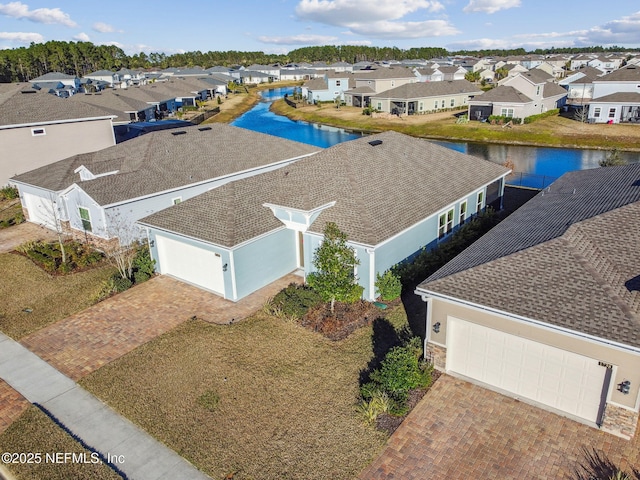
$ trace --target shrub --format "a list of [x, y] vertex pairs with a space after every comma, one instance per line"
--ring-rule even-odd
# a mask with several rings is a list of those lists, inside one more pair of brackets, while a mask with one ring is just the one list
[[322, 303], [322, 299], [316, 291], [307, 286], [291, 283], [284, 289], [279, 292], [270, 302], [270, 313], [279, 313], [279, 315], [291, 318], [301, 319], [306, 314], [309, 309]]
[[383, 275], [376, 274], [376, 279], [375, 286], [377, 292], [383, 301], [391, 301], [399, 297], [402, 291], [402, 285], [398, 276], [388, 269]]
[[553, 109], [546, 112], [540, 114], [534, 115], [527, 117], [524, 119], [524, 123], [527, 124], [534, 122], [537, 120], [551, 116], [555, 116], [559, 114], [560, 110], [561, 109]]
[[369, 398], [362, 400], [360, 404], [356, 408], [357, 411], [368, 424], [372, 425], [376, 420], [379, 415], [390, 412], [393, 404], [389, 396], [386, 392], [385, 392], [378, 389], [373, 392]]
[[10, 200], [18, 198], [19, 194], [18, 190], [17, 188], [12, 186], [7, 185], [1, 188], [0, 189], [0, 200]]
[[138, 247], [135, 253], [135, 256], [133, 260], [133, 281], [137, 284], [145, 281], [152, 277], [155, 271], [155, 260], [151, 258], [151, 257], [148, 245], [144, 244]]
[[17, 247], [16, 250], [24, 254], [42, 268], [51, 273], [59, 273], [64, 274], [99, 263], [103, 257], [101, 253], [87, 246], [74, 241], [69, 241], [64, 243], [64, 247], [66, 254], [66, 261], [62, 262], [62, 253], [60, 244], [56, 242], [50, 243], [39, 241], [28, 242]]
[[[407, 402], [409, 391], [418, 388], [425, 388], [431, 384], [431, 368], [420, 362], [421, 350], [421, 339], [415, 336], [405, 345], [392, 348], [386, 355], [379, 368], [373, 371], [370, 376], [372, 382], [379, 386], [379, 390], [387, 393], [391, 401], [390, 403], [389, 412], [395, 415], [404, 415], [407, 410]], [[373, 386], [367, 386], [369, 392], [376, 392]], [[370, 398], [374, 398], [375, 393]]]

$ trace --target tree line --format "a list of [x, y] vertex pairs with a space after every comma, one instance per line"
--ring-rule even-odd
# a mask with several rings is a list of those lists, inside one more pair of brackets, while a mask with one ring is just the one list
[[513, 55], [565, 53], [621, 52], [631, 50], [620, 47], [553, 48], [528, 52], [521, 48], [508, 50], [484, 50], [476, 51], [468, 50], [449, 52], [445, 48], [429, 47], [420, 47], [405, 49], [394, 47], [381, 47], [350, 45], [333, 46], [329, 45], [298, 48], [285, 55], [260, 52], [227, 51], [189, 52], [169, 55], [159, 52], [147, 54], [143, 52], [129, 56], [119, 47], [112, 45], [95, 45], [90, 42], [49, 41], [45, 43], [33, 43], [28, 47], [0, 50], [0, 82], [28, 81], [49, 72], [56, 71], [80, 77], [97, 70], [109, 70], [116, 71], [122, 68], [139, 69], [200, 66], [206, 68], [217, 65], [224, 66], [259, 64], [281, 64], [320, 61], [330, 63], [341, 61], [352, 63], [363, 61], [377, 61], [419, 59], [429, 59], [450, 55], [487, 56], [509, 56]]

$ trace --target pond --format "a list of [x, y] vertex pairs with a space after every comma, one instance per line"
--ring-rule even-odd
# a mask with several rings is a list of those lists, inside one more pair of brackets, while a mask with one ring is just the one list
[[348, 132], [343, 129], [300, 121], [294, 121], [280, 115], [275, 114], [269, 110], [271, 103], [287, 94], [292, 95], [293, 87], [266, 90], [262, 92], [262, 100], [253, 108], [235, 120], [232, 125], [316, 146], [326, 148], [342, 142], [362, 137], [361, 135]]
[[[516, 173], [510, 176], [507, 183], [537, 188], [543, 188], [568, 171], [596, 168], [609, 152], [601, 150], [537, 147], [446, 141], [434, 141], [434, 143], [468, 154], [501, 164], [512, 162]], [[275, 114], [268, 109], [273, 101], [293, 92], [293, 87], [266, 90], [261, 93], [262, 99], [255, 107], [234, 121], [232, 125], [325, 148], [346, 141], [361, 137], [361, 134], [352, 133], [339, 128], [299, 121], [293, 121], [283, 116]], [[629, 163], [640, 162], [640, 152], [621, 152], [621, 157]]]

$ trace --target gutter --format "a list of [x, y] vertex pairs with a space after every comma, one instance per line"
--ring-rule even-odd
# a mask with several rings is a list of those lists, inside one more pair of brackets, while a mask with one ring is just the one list
[[533, 319], [494, 308], [442, 294], [428, 290], [422, 290], [417, 287], [414, 293], [421, 296], [422, 300], [426, 302], [433, 298], [437, 298], [446, 302], [460, 305], [503, 317], [521, 323], [532, 325], [556, 332], [565, 335], [579, 338], [584, 340], [631, 353], [640, 355], [640, 348], [624, 344], [585, 333]]

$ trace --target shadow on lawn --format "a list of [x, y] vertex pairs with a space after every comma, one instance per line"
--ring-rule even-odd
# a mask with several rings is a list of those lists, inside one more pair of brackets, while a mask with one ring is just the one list
[[365, 369], [361, 370], [359, 380], [361, 386], [370, 381], [370, 374], [380, 366], [387, 353], [394, 347], [404, 345], [414, 335], [410, 327], [406, 326], [399, 331], [385, 318], [379, 317], [372, 322], [372, 344], [373, 356]]

